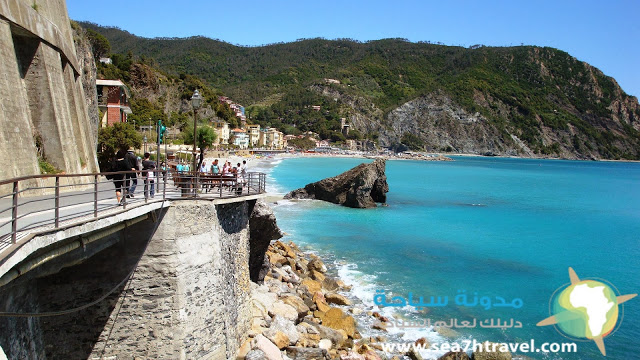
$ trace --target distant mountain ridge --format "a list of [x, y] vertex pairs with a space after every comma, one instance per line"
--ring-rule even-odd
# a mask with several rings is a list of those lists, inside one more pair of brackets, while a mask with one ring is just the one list
[[[81, 22], [84, 27], [95, 29], [109, 39], [114, 53], [131, 53], [151, 59], [168, 75], [195, 75], [240, 103], [247, 105], [253, 120], [298, 131], [336, 131], [336, 118], [343, 117], [364, 137], [376, 141], [382, 146], [393, 146], [402, 143], [416, 149], [459, 153], [588, 159], [640, 159], [640, 108], [637, 98], [625, 94], [614, 79], [603, 74], [600, 70], [557, 49], [531, 46], [505, 47], [476, 46], [469, 48], [411, 42], [401, 39], [385, 39], [363, 43], [351, 40], [310, 39], [255, 47], [242, 47], [202, 37], [179, 39], [151, 39], [138, 37], [119, 29]], [[307, 110], [312, 105], [322, 105], [326, 112], [322, 119]]]

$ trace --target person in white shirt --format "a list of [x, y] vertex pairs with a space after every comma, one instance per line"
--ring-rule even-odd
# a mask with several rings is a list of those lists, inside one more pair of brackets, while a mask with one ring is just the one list
[[241, 176], [246, 176], [247, 172], [247, 164], [246, 160], [243, 160], [242, 165], [240, 167], [241, 171], [239, 172], [243, 175]]

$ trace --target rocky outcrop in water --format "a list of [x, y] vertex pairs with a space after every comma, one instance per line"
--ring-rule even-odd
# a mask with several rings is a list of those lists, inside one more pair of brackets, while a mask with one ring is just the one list
[[386, 193], [390, 190], [386, 181], [385, 166], [386, 163], [384, 159], [376, 159], [373, 163], [367, 164], [361, 164], [354, 168], [346, 172], [335, 177], [329, 178], [313, 183], [308, 184], [303, 188], [298, 189], [286, 194], [285, 199], [315, 199], [322, 200], [354, 208], [372, 208], [376, 207], [376, 203], [386, 203]]
[[250, 277], [253, 282], [261, 282], [268, 270], [268, 260], [265, 255], [271, 241], [272, 240], [280, 239], [283, 235], [276, 222], [275, 216], [271, 208], [264, 201], [257, 201], [252, 211], [249, 223], [250, 233], [250, 246], [249, 265]]

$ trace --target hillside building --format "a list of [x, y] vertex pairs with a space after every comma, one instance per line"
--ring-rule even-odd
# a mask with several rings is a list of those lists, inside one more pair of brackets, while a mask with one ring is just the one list
[[249, 146], [249, 136], [244, 130], [237, 128], [232, 130], [231, 135], [232, 133], [233, 145], [234, 145], [241, 149], [247, 149]]
[[346, 136], [349, 134], [350, 126], [346, 121], [346, 119], [345, 118], [341, 118], [341, 131], [344, 136]]
[[251, 125], [247, 125], [246, 128], [249, 138], [249, 143], [250, 147], [258, 147], [258, 145], [260, 138], [260, 125], [258, 124], [253, 124]]
[[100, 123], [100, 127], [110, 126], [117, 123], [127, 122], [127, 116], [132, 113], [129, 103], [130, 94], [128, 89], [122, 81], [118, 80], [99, 80], [96, 81], [99, 108], [103, 113]]
[[220, 120], [218, 120], [213, 122], [213, 125], [216, 132], [217, 137], [216, 138], [215, 145], [225, 145], [229, 144], [230, 133], [230, 129], [228, 123], [224, 121]]
[[260, 131], [261, 136], [259, 142], [261, 146], [270, 149], [275, 149], [280, 150], [286, 148], [286, 142], [283, 133], [279, 131], [275, 128], [266, 128]]

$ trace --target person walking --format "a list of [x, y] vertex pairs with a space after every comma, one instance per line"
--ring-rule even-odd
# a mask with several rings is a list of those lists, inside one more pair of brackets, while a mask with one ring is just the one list
[[[128, 190], [127, 198], [133, 198], [137, 185], [137, 173], [134, 172], [126, 174], [125, 179], [126, 177], [125, 185], [127, 186]], [[125, 156], [125, 158], [132, 167], [128, 170], [135, 171], [139, 170], [138, 163], [138, 157], [133, 153], [133, 148], [129, 148]]]
[[246, 160], [243, 160], [242, 165], [240, 167], [240, 173], [243, 175], [241, 176], [246, 176], [247, 172], [247, 164]]
[[[124, 205], [125, 200], [125, 196], [127, 189], [125, 186], [125, 173], [115, 174], [114, 173], [113, 178], [118, 205]], [[131, 165], [126, 158], [126, 152], [120, 149], [117, 153], [112, 166], [112, 171], [116, 172], [125, 171], [131, 170]]]
[[155, 192], [155, 162], [150, 160], [150, 153], [144, 153], [144, 159], [142, 163], [143, 176], [145, 180], [144, 190], [145, 198], [149, 197], [150, 198], [154, 198]]

